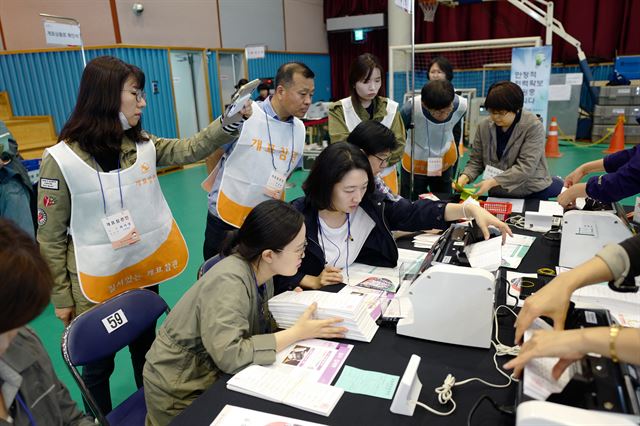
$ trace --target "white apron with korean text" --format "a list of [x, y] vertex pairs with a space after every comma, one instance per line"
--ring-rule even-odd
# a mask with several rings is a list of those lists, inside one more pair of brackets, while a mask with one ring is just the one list
[[[153, 142], [137, 143], [137, 159], [133, 165], [117, 173], [98, 173], [81, 159], [63, 141], [44, 152], [52, 155], [60, 167], [70, 191], [72, 206], [70, 228], [74, 243], [78, 278], [83, 295], [91, 302], [99, 303], [127, 290], [155, 285], [178, 275], [185, 269], [188, 262], [188, 252], [186, 244], [163, 195], [156, 175], [156, 151]], [[106, 217], [119, 213], [128, 210], [140, 240], [135, 243], [117, 249], [113, 248], [102, 221]]]
[[[458, 106], [448, 121], [440, 123], [428, 121], [424, 115], [420, 96], [414, 97], [414, 130], [415, 134], [414, 163], [414, 173], [418, 175], [439, 175], [430, 173], [429, 174], [428, 165], [429, 158], [442, 158], [440, 173], [450, 168], [456, 161], [458, 157], [456, 145], [454, 142], [453, 129], [457, 123], [465, 115], [467, 108], [467, 100], [459, 95], [455, 95], [458, 100]], [[402, 160], [402, 166], [405, 171], [411, 172], [411, 145], [409, 141], [405, 146], [405, 151]]]
[[[248, 120], [244, 122], [241, 133], [225, 165], [217, 199], [217, 212], [219, 217], [227, 223], [239, 228], [253, 207], [270, 198], [264, 191], [274, 171], [282, 175], [285, 179], [289, 177], [302, 154], [305, 136], [305, 129], [302, 121], [294, 117], [292, 123], [279, 121], [267, 115], [260, 106], [254, 104], [254, 112]], [[280, 197], [284, 200], [284, 190]]]
[[[355, 111], [353, 106], [351, 97], [347, 97], [340, 101], [343, 107], [343, 114], [345, 119], [345, 123], [350, 133], [362, 121]], [[398, 194], [398, 182], [396, 165], [392, 165], [380, 171], [380, 176], [388, 187], [394, 194]], [[396, 114], [398, 107], [398, 103], [390, 99], [387, 99], [386, 113], [381, 123], [386, 127], [390, 129]]]

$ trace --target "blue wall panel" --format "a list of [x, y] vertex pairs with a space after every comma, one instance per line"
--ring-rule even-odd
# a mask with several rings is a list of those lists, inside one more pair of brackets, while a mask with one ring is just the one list
[[248, 60], [248, 70], [249, 80], [262, 77], [275, 77], [277, 69], [284, 63], [292, 61], [297, 61], [305, 63], [315, 74], [315, 93], [313, 99], [314, 102], [331, 100], [331, 79], [330, 60], [329, 55], [311, 54], [277, 53], [267, 52], [264, 59], [252, 59]]
[[218, 68], [217, 55], [215, 51], [207, 51], [208, 69], [209, 89], [213, 118], [215, 118], [222, 114], [220, 98], [219, 81]]
[[[51, 51], [47, 52], [24, 53], [0, 55], [0, 91], [8, 91], [15, 115], [52, 115], [57, 133], [59, 133], [74, 107], [82, 71], [81, 53], [77, 51]], [[177, 135], [167, 49], [110, 48], [86, 50], [87, 61], [102, 55], [112, 55], [140, 67], [145, 73], [147, 81], [146, 88], [149, 93], [152, 79], [158, 81], [159, 91], [157, 95], [148, 94], [148, 105], [143, 115], [143, 127], [150, 132], [160, 136], [173, 137]]]

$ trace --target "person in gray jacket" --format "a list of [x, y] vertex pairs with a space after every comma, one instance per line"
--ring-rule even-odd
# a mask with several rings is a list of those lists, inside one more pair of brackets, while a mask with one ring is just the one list
[[42, 257], [34, 240], [11, 221], [0, 218], [0, 293], [0, 425], [62, 425], [83, 426], [94, 425], [93, 421], [82, 413], [71, 398], [67, 389], [55, 374], [52, 364], [41, 342], [35, 333], [24, 325], [39, 315], [49, 303], [53, 280], [46, 262]]
[[524, 97], [522, 90], [517, 84], [507, 81], [494, 83], [489, 89], [484, 105], [491, 116], [479, 124], [468, 162], [458, 178], [452, 185], [456, 189], [476, 180], [483, 173], [483, 180], [473, 186], [477, 187], [476, 194], [481, 195], [488, 193], [492, 196], [514, 198], [529, 198], [545, 200], [558, 195], [561, 191], [563, 184], [562, 178], [550, 176], [545, 156], [545, 131], [540, 119], [532, 113], [523, 109]]
[[222, 252], [225, 257], [204, 274], [175, 306], [158, 332], [156, 339], [147, 355], [143, 373], [148, 425], [164, 425], [186, 408], [224, 373], [236, 373], [250, 364], [266, 365], [275, 362], [276, 352], [300, 340], [311, 338], [343, 338], [346, 328], [335, 325], [343, 319], [313, 320], [316, 304], [308, 308], [292, 328], [278, 331], [268, 309], [267, 301], [274, 295], [273, 275], [291, 276], [296, 273], [304, 256], [306, 244], [306, 232], [302, 214], [290, 205], [278, 200], [267, 200], [257, 205], [249, 214], [240, 229], [232, 231], [225, 242]]

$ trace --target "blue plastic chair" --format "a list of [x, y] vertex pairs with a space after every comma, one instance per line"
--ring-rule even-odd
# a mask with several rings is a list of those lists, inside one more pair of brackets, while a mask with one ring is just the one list
[[197, 279], [200, 279], [207, 271], [225, 257], [220, 254], [218, 254], [214, 256], [203, 262], [203, 263], [198, 270], [197, 275]]
[[100, 424], [105, 426], [126, 425], [144, 425], [147, 411], [142, 387], [106, 415], [101, 412], [85, 384], [77, 368], [103, 359], [116, 353], [129, 344], [151, 327], [155, 327], [157, 319], [164, 313], [169, 313], [169, 307], [159, 295], [149, 290], [135, 289], [123, 293], [98, 305], [75, 318], [66, 329], [62, 338], [62, 355], [83, 396]]

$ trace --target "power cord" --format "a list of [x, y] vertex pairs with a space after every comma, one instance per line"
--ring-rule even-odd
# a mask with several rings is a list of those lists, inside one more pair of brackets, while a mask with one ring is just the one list
[[525, 230], [525, 217], [522, 215], [513, 215], [509, 217], [508, 217], [505, 222], [510, 225], [512, 225], [515, 227], [519, 229]]
[[471, 421], [473, 416], [478, 408], [484, 400], [488, 400], [494, 408], [502, 414], [509, 415], [513, 416], [515, 413], [512, 406], [498, 405], [492, 398], [485, 394], [483, 395], [475, 402], [470, 411], [467, 418], [467, 426], [471, 426]]
[[498, 335], [498, 309], [505, 308], [517, 317], [517, 315], [508, 305], [499, 305], [494, 311], [494, 333], [495, 341], [490, 342], [495, 349], [493, 360], [496, 370], [508, 380], [505, 384], [496, 384], [488, 382], [480, 378], [475, 377], [456, 382], [455, 378], [452, 374], [448, 374], [443, 382], [442, 386], [435, 388], [435, 391], [438, 396], [438, 401], [441, 405], [445, 405], [451, 401], [452, 407], [449, 411], [445, 412], [438, 411], [419, 401], [415, 401], [416, 405], [420, 406], [432, 413], [442, 416], [447, 416], [453, 413], [457, 406], [453, 397], [452, 389], [456, 386], [460, 386], [474, 381], [478, 381], [488, 386], [496, 388], [505, 388], [509, 386], [514, 382], [518, 382], [519, 380], [506, 373], [498, 366], [497, 356], [517, 356], [521, 347], [518, 345], [511, 347], [500, 342]]

